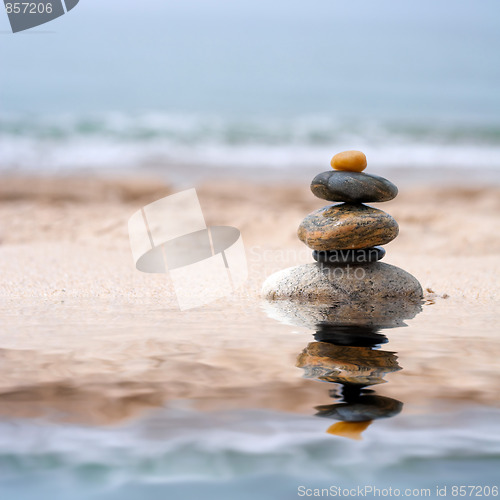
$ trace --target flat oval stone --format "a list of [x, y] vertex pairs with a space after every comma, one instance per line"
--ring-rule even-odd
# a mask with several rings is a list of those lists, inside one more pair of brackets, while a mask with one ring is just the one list
[[326, 206], [308, 215], [301, 223], [298, 229], [298, 238], [314, 250], [328, 250], [361, 249], [385, 244], [391, 241], [398, 235], [399, 229], [398, 225], [394, 218], [381, 210], [360, 204], [345, 204]]
[[321, 251], [313, 250], [313, 256], [314, 260], [321, 263], [330, 264], [343, 264], [348, 263], [359, 264], [375, 262], [380, 260], [385, 256], [386, 252], [384, 248], [378, 246], [362, 249], [335, 250], [327, 251]]
[[318, 174], [311, 183], [311, 190], [316, 197], [330, 201], [339, 202], [354, 202], [358, 203], [371, 202], [383, 202], [391, 200], [397, 196], [398, 190], [396, 186], [388, 180], [382, 177], [361, 172], [329, 171]]
[[362, 152], [354, 150], [348, 150], [334, 155], [331, 161], [331, 165], [335, 170], [352, 171], [360, 172], [365, 169], [367, 165], [367, 161], [366, 156]]

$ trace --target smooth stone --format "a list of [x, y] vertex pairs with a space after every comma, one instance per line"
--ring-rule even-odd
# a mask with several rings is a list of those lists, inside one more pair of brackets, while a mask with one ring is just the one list
[[362, 152], [354, 150], [348, 150], [334, 155], [330, 163], [335, 170], [352, 171], [360, 172], [365, 169], [367, 165], [367, 161], [366, 156]]
[[298, 230], [298, 238], [314, 250], [327, 250], [360, 249], [386, 244], [396, 238], [400, 229], [394, 218], [385, 212], [365, 205], [344, 203], [346, 204], [326, 206], [308, 215], [300, 224]]
[[347, 250], [342, 250], [320, 251], [314, 250], [312, 254], [315, 261], [326, 264], [344, 264], [348, 263], [353, 264], [360, 264], [376, 262], [380, 260], [385, 256], [386, 252], [384, 248], [378, 246], [363, 249]]
[[326, 325], [364, 325], [386, 327], [403, 325], [402, 320], [411, 318], [420, 312], [423, 295], [422, 287], [416, 278], [402, 269], [385, 263], [377, 262], [368, 266], [358, 265], [326, 266], [316, 263], [304, 264], [282, 270], [268, 277], [262, 288], [262, 298], [273, 302], [268, 309], [268, 314], [278, 319], [314, 329]]
[[329, 171], [318, 174], [311, 183], [311, 190], [316, 197], [330, 201], [337, 202], [353, 202], [357, 203], [372, 202], [384, 202], [394, 199], [398, 193], [398, 188], [390, 181], [382, 177], [361, 172], [333, 171]]

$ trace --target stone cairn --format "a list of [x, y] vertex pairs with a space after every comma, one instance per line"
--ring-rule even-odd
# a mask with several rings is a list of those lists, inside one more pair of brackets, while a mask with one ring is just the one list
[[397, 222], [389, 214], [363, 204], [369, 202], [383, 202], [391, 200], [399, 193], [397, 187], [388, 180], [378, 176], [362, 173], [367, 165], [366, 155], [358, 151], [347, 151], [335, 155], [331, 161], [332, 171], [324, 172], [316, 176], [311, 183], [311, 190], [316, 197], [333, 202], [345, 202], [339, 205], [329, 205], [313, 212], [304, 219], [298, 228], [298, 236], [307, 246], [313, 249], [313, 258], [318, 262], [332, 264], [363, 264], [378, 261], [384, 257], [386, 251], [379, 246], [390, 242], [398, 235], [399, 229]]
[[372, 307], [376, 301], [388, 299], [417, 300], [422, 299], [422, 289], [417, 280], [407, 272], [394, 266], [377, 262], [385, 256], [385, 250], [379, 245], [385, 245], [398, 236], [399, 228], [395, 219], [383, 211], [369, 206], [364, 203], [390, 201], [399, 193], [397, 187], [384, 177], [363, 173], [367, 165], [366, 155], [358, 151], [345, 151], [334, 156], [331, 161], [332, 170], [318, 174], [311, 183], [311, 189], [315, 197], [340, 204], [328, 205], [310, 214], [303, 220], [298, 229], [298, 238], [313, 250], [314, 264], [306, 264], [278, 272], [267, 279], [263, 287], [263, 297], [269, 300], [291, 299], [348, 301], [353, 298], [364, 298]]

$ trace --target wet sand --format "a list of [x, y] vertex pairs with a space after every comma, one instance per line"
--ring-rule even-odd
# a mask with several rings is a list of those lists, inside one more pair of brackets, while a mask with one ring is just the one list
[[[308, 330], [281, 324], [266, 316], [259, 299], [259, 289], [266, 276], [287, 266], [311, 261], [310, 251], [296, 238], [296, 228], [306, 214], [325, 204], [311, 194], [306, 183], [281, 187], [245, 182], [201, 183], [197, 188], [207, 225], [233, 225], [241, 229], [249, 263], [249, 282], [239, 293], [198, 310], [179, 312], [167, 276], [144, 274], [134, 269], [128, 241], [127, 219], [140, 207], [178, 189], [156, 179], [125, 180], [4, 178], [0, 184], [0, 286], [2, 329], [0, 336], [0, 415], [28, 417], [43, 415], [51, 419], [97, 424], [110, 424], [141, 415], [149, 409], [166, 405], [186, 405], [201, 409], [266, 408], [312, 414], [312, 406], [329, 403], [328, 385], [301, 378], [303, 371], [295, 366], [297, 357], [313, 338]], [[388, 383], [377, 387], [377, 393], [405, 401], [407, 411], [429, 411], [433, 408], [457, 404], [500, 405], [498, 394], [500, 340], [497, 334], [500, 240], [497, 229], [500, 212], [500, 188], [494, 187], [406, 187], [394, 201], [374, 205], [394, 216], [400, 225], [400, 237], [386, 246], [385, 262], [402, 267], [419, 279], [425, 291], [426, 304], [417, 318], [407, 321], [408, 327], [385, 331], [390, 340], [382, 349], [397, 352], [403, 370], [387, 376]]]

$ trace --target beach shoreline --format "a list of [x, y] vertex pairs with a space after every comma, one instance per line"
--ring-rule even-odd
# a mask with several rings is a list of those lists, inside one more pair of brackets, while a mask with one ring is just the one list
[[[61, 287], [77, 296], [89, 296], [122, 287], [121, 295], [134, 286], [137, 295], [146, 294], [152, 285], [163, 281], [162, 277], [141, 273], [134, 269], [128, 235], [128, 219], [135, 211], [156, 200], [179, 191], [180, 187], [153, 177], [43, 177], [2, 177], [0, 184], [0, 251], [3, 255], [1, 271], [4, 277], [0, 290], [0, 296], [35, 296], [53, 291], [54, 283], [61, 282]], [[401, 187], [399, 194], [393, 201], [373, 205], [393, 216], [400, 225], [399, 237], [386, 246], [387, 254], [383, 261], [406, 269], [418, 278], [428, 293], [490, 302], [498, 297], [499, 285], [492, 277], [498, 272], [500, 237], [494, 232], [500, 213], [500, 187], [493, 185], [440, 186], [429, 183], [421, 186]], [[265, 277], [279, 269], [312, 261], [309, 250], [296, 238], [297, 227], [304, 216], [328, 203], [313, 196], [308, 183], [290, 182], [279, 184], [226, 179], [189, 185], [196, 188], [207, 226], [226, 225], [238, 228], [241, 232], [250, 268], [250, 278], [245, 289], [256, 298]], [[62, 270], [71, 282], [64, 288]], [[90, 278], [98, 288], [87, 289]]]

